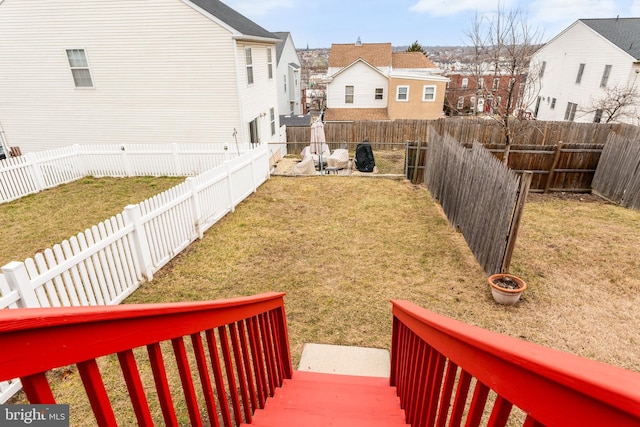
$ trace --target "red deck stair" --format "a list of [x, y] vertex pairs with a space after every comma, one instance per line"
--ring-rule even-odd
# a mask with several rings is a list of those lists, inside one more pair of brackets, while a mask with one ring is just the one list
[[274, 396], [266, 401], [265, 408], [255, 412], [251, 425], [267, 427], [291, 426], [296, 425], [310, 427], [323, 426], [406, 426], [404, 410], [400, 409], [400, 402], [395, 387], [390, 387], [388, 378], [339, 375], [294, 371], [292, 379], [285, 379], [282, 387], [276, 389]]

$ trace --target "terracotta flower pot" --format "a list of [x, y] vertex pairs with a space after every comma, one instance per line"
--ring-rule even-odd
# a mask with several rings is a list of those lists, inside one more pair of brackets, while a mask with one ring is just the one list
[[[488, 278], [494, 300], [498, 303], [508, 305], [514, 305], [520, 298], [522, 293], [527, 287], [526, 283], [519, 277], [508, 274], [501, 273], [492, 275]], [[504, 281], [503, 286], [499, 286], [502, 281]], [[511, 286], [505, 286], [505, 284], [509, 285]]]

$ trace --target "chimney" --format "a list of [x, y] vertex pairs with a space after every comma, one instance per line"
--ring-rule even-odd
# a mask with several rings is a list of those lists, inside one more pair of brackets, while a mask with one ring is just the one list
[[357, 40], [355, 44], [355, 46], [362, 46], [361, 38], [358, 36]]

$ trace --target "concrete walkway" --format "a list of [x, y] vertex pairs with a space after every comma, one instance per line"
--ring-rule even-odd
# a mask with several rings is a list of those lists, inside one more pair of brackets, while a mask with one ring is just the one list
[[303, 371], [322, 373], [347, 375], [380, 377], [389, 377], [390, 371], [390, 356], [388, 350], [371, 348], [306, 343], [304, 346], [298, 370]]

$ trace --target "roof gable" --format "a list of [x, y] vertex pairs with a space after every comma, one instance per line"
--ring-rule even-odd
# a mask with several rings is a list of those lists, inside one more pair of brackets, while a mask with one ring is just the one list
[[329, 67], [345, 67], [353, 63], [359, 58], [361, 58], [374, 67], [388, 67], [392, 65], [392, 48], [391, 43], [364, 43], [362, 44], [332, 44], [329, 59]]
[[275, 35], [265, 29], [225, 4], [218, 0], [187, 0], [214, 16], [239, 33], [246, 36], [270, 39], [278, 39]]
[[632, 56], [636, 60], [640, 59], [640, 18], [612, 18], [610, 19], [581, 19], [580, 21], [609, 41], [626, 53]]
[[[280, 42], [276, 43], [276, 59], [277, 63], [279, 63], [285, 46], [287, 42], [287, 41], [290, 37], [290, 33], [288, 32], [273, 32], [273, 33], [277, 38], [281, 40]], [[292, 44], [293, 46], [293, 42], [292, 40]]]
[[365, 65], [377, 73], [381, 75], [386, 78], [388, 78], [388, 76], [386, 75], [378, 68], [369, 63], [365, 60], [361, 58], [357, 58], [356, 60], [349, 64], [345, 66], [329, 77], [332, 79], [346, 71], [350, 69], [357, 64], [361, 64], [360, 63]]

